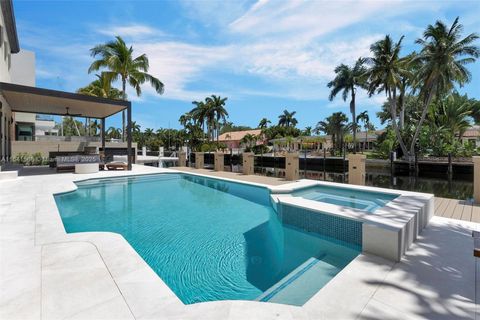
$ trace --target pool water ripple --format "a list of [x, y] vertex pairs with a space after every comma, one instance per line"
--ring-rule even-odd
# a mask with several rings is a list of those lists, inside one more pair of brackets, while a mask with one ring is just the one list
[[[120, 233], [185, 304], [207, 301], [224, 300], [254, 300], [298, 267], [313, 257], [322, 257], [327, 254], [337, 257], [333, 270], [339, 270], [356, 256], [359, 251], [317, 235], [309, 234], [282, 224], [269, 202], [269, 191], [264, 188], [178, 174], [165, 174], [152, 176], [88, 181], [79, 184], [75, 192], [55, 196], [66, 232], [107, 231]], [[280, 303], [301, 304], [307, 301], [311, 295], [290, 301], [287, 293]], [[317, 290], [337, 272], [314, 276], [323, 279]]]

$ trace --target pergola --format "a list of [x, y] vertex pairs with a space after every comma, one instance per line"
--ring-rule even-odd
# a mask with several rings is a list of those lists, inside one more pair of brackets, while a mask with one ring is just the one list
[[105, 149], [105, 119], [126, 109], [127, 111], [127, 148], [128, 170], [131, 170], [133, 154], [132, 145], [131, 110], [131, 101], [114, 100], [80, 94], [47, 89], [0, 82], [0, 93], [5, 98], [13, 112], [36, 113], [63, 116], [94, 118], [101, 120], [101, 144], [104, 151]]

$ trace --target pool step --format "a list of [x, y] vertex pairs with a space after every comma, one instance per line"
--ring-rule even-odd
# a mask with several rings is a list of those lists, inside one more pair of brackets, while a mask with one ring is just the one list
[[257, 301], [281, 303], [301, 306], [307, 301], [333, 277], [340, 269], [324, 261], [326, 255], [322, 256], [317, 258], [311, 258], [298, 267], [273, 286], [267, 290], [256, 299]]

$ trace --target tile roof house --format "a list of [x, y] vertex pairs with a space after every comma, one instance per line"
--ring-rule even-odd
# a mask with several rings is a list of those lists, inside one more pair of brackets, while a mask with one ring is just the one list
[[224, 133], [220, 135], [218, 140], [219, 142], [224, 144], [230, 149], [237, 149], [241, 147], [241, 142], [240, 142], [245, 136], [249, 134], [257, 136], [259, 136], [259, 138], [256, 145], [264, 143], [262, 137], [260, 137], [262, 133], [260, 129], [255, 129], [253, 130], [235, 131]]

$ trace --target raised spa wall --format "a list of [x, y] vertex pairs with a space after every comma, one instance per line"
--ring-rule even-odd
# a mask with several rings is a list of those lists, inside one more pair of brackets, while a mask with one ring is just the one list
[[[434, 209], [434, 195], [385, 189], [346, 185], [307, 180], [301, 180], [294, 184], [285, 185], [272, 189], [271, 200], [273, 206], [284, 222], [309, 232], [317, 232], [351, 244], [361, 245], [363, 251], [394, 261], [399, 261], [426, 226], [433, 215]], [[383, 207], [378, 209], [372, 213], [317, 201], [309, 200], [299, 197], [295, 197], [290, 194], [296, 189], [305, 187], [305, 183], [311, 186], [323, 184], [338, 187], [349, 188], [398, 194], [399, 196]], [[323, 229], [319, 232], [315, 229]]]

